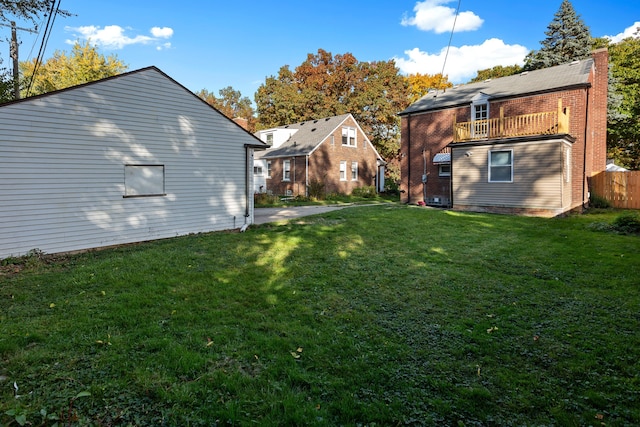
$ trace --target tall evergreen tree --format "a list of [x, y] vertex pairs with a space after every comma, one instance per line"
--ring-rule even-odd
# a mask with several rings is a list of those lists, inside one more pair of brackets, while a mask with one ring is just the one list
[[580, 17], [575, 11], [569, 0], [563, 0], [558, 10], [544, 35], [548, 36], [541, 43], [542, 46], [540, 50], [531, 52], [526, 56], [524, 70], [530, 70], [539, 69], [557, 65], [589, 57], [591, 53], [592, 41], [589, 29]]

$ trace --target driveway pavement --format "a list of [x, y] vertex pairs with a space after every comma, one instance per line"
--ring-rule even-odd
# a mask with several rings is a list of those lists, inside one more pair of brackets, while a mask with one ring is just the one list
[[304, 206], [275, 208], [254, 208], [254, 224], [261, 224], [294, 218], [318, 214], [328, 212], [345, 208], [352, 205], [335, 205], [331, 206]]

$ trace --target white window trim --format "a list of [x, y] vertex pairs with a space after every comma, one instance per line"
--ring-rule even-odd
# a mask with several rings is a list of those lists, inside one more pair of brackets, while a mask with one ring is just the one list
[[[291, 160], [283, 160], [283, 172], [282, 181], [290, 182], [291, 180]], [[287, 178], [287, 172], [289, 176]]]
[[358, 179], [358, 162], [351, 162], [351, 180], [353, 181], [357, 181]]
[[267, 161], [267, 178], [271, 178], [272, 167], [272, 163], [271, 161]]
[[[449, 163], [445, 163], [447, 164], [439, 164], [438, 167], [438, 175], [441, 177], [450, 177], [451, 175], [451, 164]], [[449, 169], [449, 171], [447, 172], [443, 172], [442, 168], [443, 166], [447, 166]]]
[[[487, 94], [480, 93], [472, 99], [471, 106], [471, 130], [472, 136], [488, 136], [488, 121], [490, 117], [490, 106]], [[476, 107], [480, 106], [486, 106], [486, 119], [476, 119]], [[475, 122], [479, 120], [487, 120], [487, 125], [483, 132], [477, 132], [476, 129]]]
[[[489, 150], [487, 159], [488, 161], [488, 182], [493, 183], [513, 183], [514, 169], [514, 157], [512, 149], [499, 149], [495, 150]], [[500, 152], [510, 152], [510, 179], [507, 181], [498, 181], [492, 180], [491, 173], [492, 168], [491, 161], [491, 153], [497, 153]]]
[[340, 170], [339, 177], [340, 181], [347, 181], [347, 161], [340, 161]]
[[[342, 142], [342, 146], [349, 147], [357, 147], [357, 130], [355, 127], [347, 126], [343, 126], [342, 128], [341, 141], [343, 138], [346, 131], [347, 139], [347, 143]], [[353, 144], [349, 143], [351, 133], [353, 133]]]

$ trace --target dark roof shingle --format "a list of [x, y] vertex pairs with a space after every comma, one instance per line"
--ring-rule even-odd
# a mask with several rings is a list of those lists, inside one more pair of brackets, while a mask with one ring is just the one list
[[589, 82], [589, 75], [593, 65], [593, 58], [582, 60], [543, 69], [526, 72], [515, 75], [460, 86], [427, 94], [398, 114], [403, 115], [463, 105], [471, 103], [473, 97], [479, 93], [483, 93], [488, 96], [489, 100], [503, 98], [513, 97], [536, 93], [558, 90], [576, 86], [586, 86]]

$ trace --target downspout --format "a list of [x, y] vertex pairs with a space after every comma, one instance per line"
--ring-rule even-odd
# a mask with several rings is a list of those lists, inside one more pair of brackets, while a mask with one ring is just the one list
[[449, 186], [449, 190], [450, 194], [449, 201], [449, 208], [453, 208], [453, 177], [454, 173], [453, 166], [453, 151], [451, 148], [450, 153], [450, 167]]
[[309, 157], [308, 153], [305, 157], [305, 197], [308, 198], [309, 196]]
[[242, 232], [246, 231], [249, 225], [250, 215], [250, 199], [251, 195], [250, 182], [250, 177], [249, 173], [254, 171], [250, 171], [251, 165], [251, 158], [252, 150], [249, 146], [245, 146], [245, 164], [246, 162], [245, 171], [245, 220], [243, 225], [240, 230]]
[[408, 139], [407, 146], [407, 153], [406, 153], [408, 165], [407, 168], [407, 204], [409, 204], [411, 200], [411, 141], [411, 117], [410, 113], [407, 117], [407, 141]]
[[425, 150], [424, 145], [422, 149], [423, 165], [423, 173], [422, 177], [423, 195], [423, 201], [426, 205], [427, 199], [427, 162], [425, 154]]
[[[588, 128], [589, 124], [589, 88], [585, 88], [586, 97], [585, 114], [584, 139], [583, 160], [582, 183], [582, 194], [581, 196], [582, 200], [581, 202], [583, 210], [586, 208], [585, 203], [585, 182], [587, 181], [586, 172], [586, 160]], [[588, 197], [587, 199], [586, 205], [588, 205]]]

